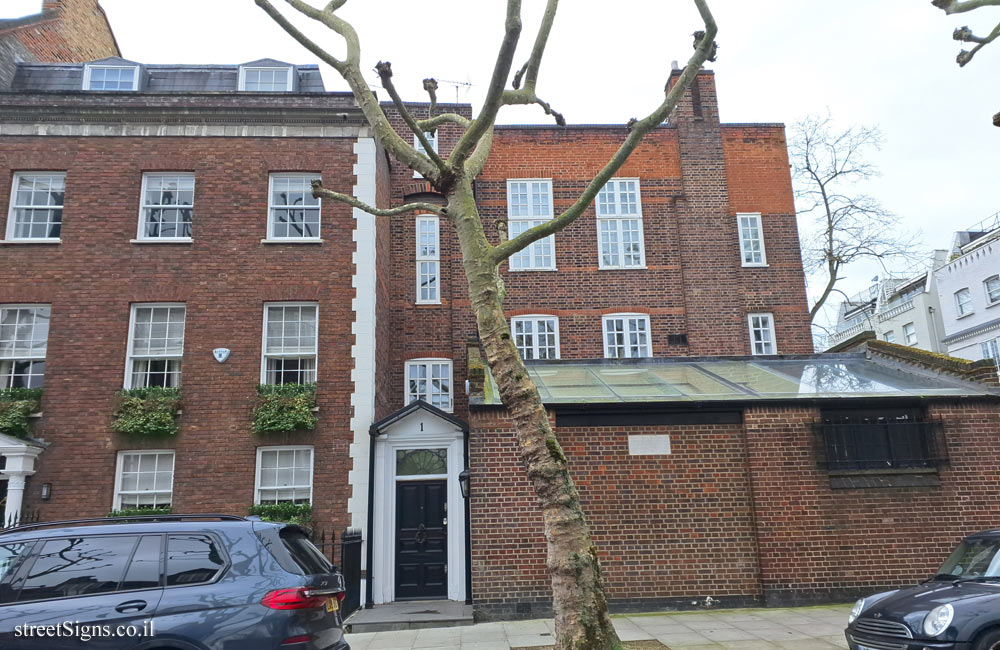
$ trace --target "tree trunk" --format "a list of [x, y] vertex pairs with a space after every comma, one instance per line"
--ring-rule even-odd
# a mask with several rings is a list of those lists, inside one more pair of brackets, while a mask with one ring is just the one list
[[487, 361], [503, 402], [510, 414], [516, 430], [521, 459], [537, 496], [544, 520], [544, 532], [547, 542], [547, 565], [551, 578], [557, 650], [618, 650], [622, 646], [610, 620], [599, 561], [580, 503], [577, 489], [569, 474], [567, 460], [551, 428], [546, 410], [517, 350], [503, 311], [503, 286], [497, 269], [489, 260], [487, 243], [469, 179], [462, 178], [449, 196], [448, 211], [457, 228], [469, 289], [469, 294]]

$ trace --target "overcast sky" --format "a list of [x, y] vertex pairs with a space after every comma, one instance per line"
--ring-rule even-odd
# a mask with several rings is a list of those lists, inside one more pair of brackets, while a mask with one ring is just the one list
[[[999, 129], [991, 125], [991, 116], [1000, 109], [1000, 42], [983, 50], [963, 69], [954, 62], [961, 45], [950, 38], [953, 28], [967, 24], [977, 33], [988, 33], [1000, 18], [1000, 9], [990, 8], [950, 18], [925, 0], [755, 0], [710, 0], [719, 26], [719, 60], [714, 64], [722, 118], [725, 122], [794, 122], [807, 114], [830, 112], [839, 123], [879, 125], [887, 144], [874, 158], [883, 175], [866, 188], [915, 231], [921, 230], [927, 249], [948, 247], [953, 230], [971, 225], [1000, 210]], [[660, 102], [671, 60], [685, 61], [692, 51], [692, 32], [701, 25], [692, 1], [578, 0], [561, 4], [539, 80], [539, 93], [573, 123], [621, 123], [646, 114]], [[406, 99], [423, 100], [420, 80], [431, 75], [441, 80], [441, 101], [480, 101], [502, 33], [503, 0], [382, 0], [349, 0], [340, 13], [354, 24], [361, 38], [364, 68], [370, 70], [379, 59], [392, 61], [398, 88]], [[317, 63], [315, 57], [289, 38], [250, 0], [101, 0], [125, 58], [147, 63], [238, 63], [266, 57], [297, 63]], [[543, 0], [524, 0], [524, 27], [518, 63], [530, 48]], [[0, 15], [12, 16], [38, 11], [41, 0], [0, 0]], [[878, 268], [849, 269], [843, 288], [851, 293], [863, 289]], [[517, 108], [500, 115], [503, 122], [545, 122], [541, 111]], [[307, 32], [339, 52], [338, 39], [322, 29]], [[327, 89], [347, 89], [331, 69], [323, 68]], [[451, 85], [447, 82], [471, 83], [471, 87]]]

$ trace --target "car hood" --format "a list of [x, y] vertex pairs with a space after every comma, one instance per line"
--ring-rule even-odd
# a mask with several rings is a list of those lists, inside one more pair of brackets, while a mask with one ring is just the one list
[[859, 620], [871, 618], [905, 623], [911, 630], [915, 638], [921, 638], [925, 636], [922, 629], [924, 618], [934, 608], [951, 602], [955, 610], [955, 618], [952, 625], [986, 614], [995, 613], [1000, 607], [1000, 583], [979, 583], [969, 582], [956, 584], [952, 581], [932, 581], [921, 585], [875, 595], [870, 598], [873, 602], [862, 611]]

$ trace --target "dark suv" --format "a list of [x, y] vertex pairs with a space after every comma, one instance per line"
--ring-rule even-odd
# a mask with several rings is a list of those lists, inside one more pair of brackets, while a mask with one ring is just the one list
[[248, 650], [350, 650], [344, 639], [339, 605], [345, 594], [344, 579], [310, 541], [304, 528], [225, 515], [171, 515], [34, 524], [0, 532], [0, 648], [7, 650]]

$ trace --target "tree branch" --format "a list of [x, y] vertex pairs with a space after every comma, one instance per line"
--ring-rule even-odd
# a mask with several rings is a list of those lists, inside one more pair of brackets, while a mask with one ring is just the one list
[[347, 63], [334, 57], [306, 36], [299, 30], [267, 0], [255, 0], [255, 3], [260, 7], [291, 36], [310, 51], [339, 72], [343, 73]]
[[428, 203], [411, 203], [389, 209], [380, 209], [369, 205], [352, 196], [325, 189], [321, 180], [317, 179], [311, 182], [314, 198], [328, 198], [355, 207], [375, 216], [388, 217], [415, 211], [427, 212], [447, 217], [447, 210], [441, 206]]
[[477, 177], [482, 171], [491, 151], [494, 132], [492, 125], [483, 136], [474, 152], [471, 155], [465, 165], [466, 173], [472, 178]]
[[425, 130], [421, 129], [405, 105], [398, 93], [392, 81], [391, 63], [380, 61], [376, 66], [376, 70], [383, 85], [403, 119], [422, 146], [426, 155], [440, 171], [442, 175], [448, 175], [451, 171], [447, 164], [443, 161], [427, 139]]
[[705, 32], [680, 76], [666, 95], [664, 102], [645, 118], [634, 123], [624, 142], [605, 166], [601, 169], [575, 203], [558, 216], [526, 231], [515, 238], [499, 244], [490, 251], [492, 263], [498, 264], [532, 243], [561, 230], [577, 219], [591, 203], [610, 178], [617, 172], [645, 135], [662, 123], [674, 109], [708, 57], [716, 51], [717, 45], [714, 40], [718, 30], [706, 0], [694, 0], [705, 25]]
[[495, 124], [496, 116], [501, 106], [504, 90], [511, 68], [513, 58], [520, 35], [522, 25], [520, 16], [521, 0], [508, 0], [505, 24], [505, 33], [495, 65], [494, 70], [484, 103], [478, 115], [456, 145], [448, 161], [456, 168], [462, 165], [479, 143], [485, 132]]
[[978, 37], [974, 35], [968, 27], [963, 27], [954, 31], [953, 38], [960, 41], [977, 43], [976, 47], [969, 51], [962, 50], [959, 54], [956, 59], [960, 66], [964, 66], [972, 60], [976, 53], [986, 45], [1000, 37], [1000, 24], [997, 24], [992, 31], [987, 37]]
[[941, 9], [948, 15], [971, 11], [986, 6], [1000, 6], [1000, 0], [932, 0], [932, 5]]
[[[558, 0], [548, 0], [531, 53], [527, 62], [518, 74], [524, 73], [524, 88], [534, 92], [543, 55], [551, 30], [558, 6]], [[521, 77], [515, 76], [518, 81]]]
[[438, 88], [438, 84], [436, 80], [432, 78], [427, 78], [423, 80], [423, 88], [428, 93], [430, 101], [429, 109], [428, 113], [429, 117], [434, 117], [437, 105], [437, 97], [436, 92]]
[[435, 130], [442, 125], [446, 123], [455, 123], [467, 129], [471, 124], [471, 120], [461, 115], [454, 113], [445, 113], [426, 119], [417, 121], [418, 127], [425, 131], [431, 131]]

